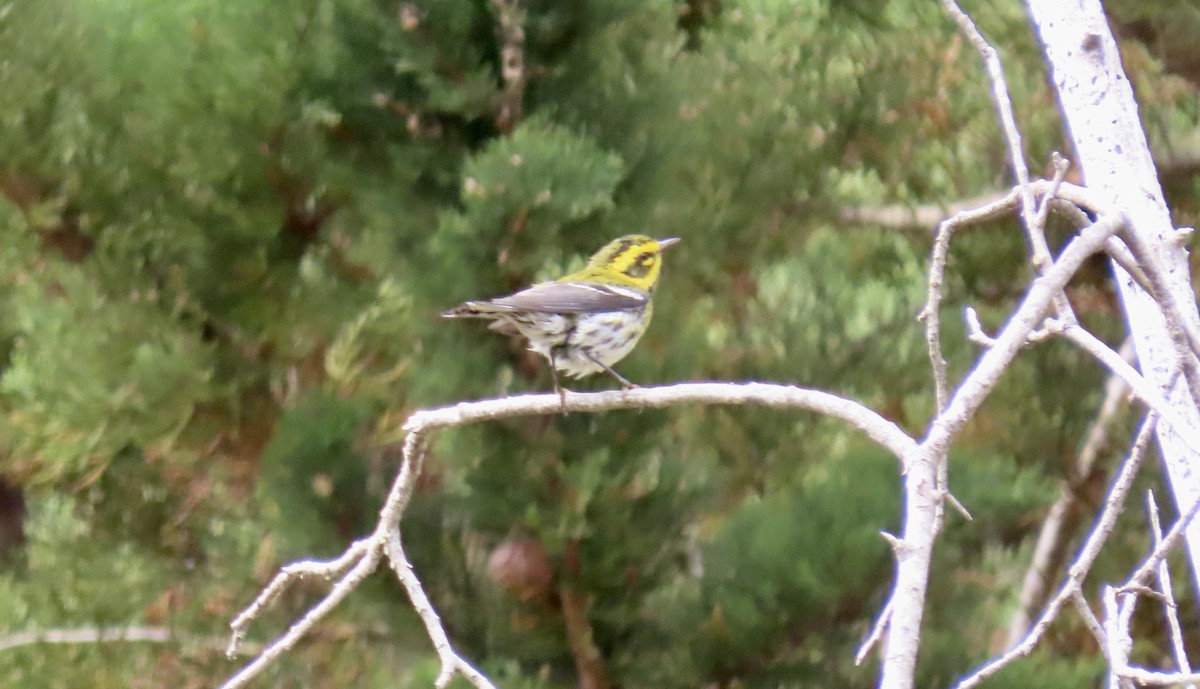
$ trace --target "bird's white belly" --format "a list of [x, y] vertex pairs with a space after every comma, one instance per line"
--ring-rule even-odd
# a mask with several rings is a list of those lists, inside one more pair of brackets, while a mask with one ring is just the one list
[[[642, 317], [637, 311], [612, 311], [569, 316], [551, 313], [536, 327], [542, 337], [530, 337], [529, 349], [551, 361], [551, 349], [555, 349], [553, 360], [557, 370], [573, 378], [578, 378], [604, 371], [597, 361], [610, 368], [626, 356], [633, 349], [645, 328], [635, 327], [629, 323]], [[524, 331], [528, 324], [517, 324], [518, 329]]]

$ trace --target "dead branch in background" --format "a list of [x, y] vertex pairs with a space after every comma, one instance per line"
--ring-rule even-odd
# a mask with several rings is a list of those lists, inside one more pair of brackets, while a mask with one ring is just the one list
[[0, 638], [0, 651], [36, 644], [89, 644], [115, 642], [137, 642], [168, 643], [176, 640], [169, 629], [164, 627], [87, 627], [71, 629], [49, 629], [41, 631], [29, 631], [12, 634]]
[[501, 75], [504, 86], [497, 98], [494, 121], [497, 129], [504, 133], [511, 132], [521, 118], [523, 111], [523, 103], [528, 77], [525, 59], [525, 32], [524, 28], [525, 12], [518, 0], [491, 0], [491, 4], [496, 15], [498, 37], [501, 44]]

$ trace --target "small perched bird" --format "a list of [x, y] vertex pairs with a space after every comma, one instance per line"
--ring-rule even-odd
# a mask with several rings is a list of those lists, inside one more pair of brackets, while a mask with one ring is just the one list
[[591, 257], [586, 267], [552, 282], [540, 283], [512, 295], [487, 301], [469, 301], [442, 314], [448, 318], [481, 318], [493, 320], [488, 329], [508, 334], [520, 334], [529, 340], [529, 349], [548, 359], [556, 393], [565, 396], [558, 380], [558, 371], [576, 379], [605, 370], [627, 388], [637, 387], [611, 368], [631, 351], [650, 323], [652, 312], [652, 296], [661, 273], [661, 252], [678, 242], [679, 238], [655, 239], [641, 235], [630, 235], [612, 241]]

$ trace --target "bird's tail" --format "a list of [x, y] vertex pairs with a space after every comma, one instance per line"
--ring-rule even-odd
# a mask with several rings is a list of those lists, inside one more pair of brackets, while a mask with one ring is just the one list
[[517, 327], [502, 315], [511, 311], [488, 302], [473, 302], [469, 301], [442, 313], [443, 318], [472, 318], [491, 319], [488, 329], [507, 335], [519, 335], [520, 333]]
[[495, 318], [498, 312], [502, 310], [486, 302], [468, 301], [452, 309], [445, 311], [440, 315], [445, 318]]

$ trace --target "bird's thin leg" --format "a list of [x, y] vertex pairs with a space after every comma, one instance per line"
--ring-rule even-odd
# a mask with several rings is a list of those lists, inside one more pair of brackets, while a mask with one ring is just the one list
[[560, 385], [557, 373], [556, 360], [556, 353], [557, 347], [549, 347], [550, 368], [554, 389], [560, 397], [560, 404], [564, 415], [567, 413], [565, 401], [566, 397], [564, 388]]
[[620, 382], [623, 388], [628, 389], [634, 389], [640, 387], [621, 375], [612, 368], [597, 359], [588, 351], [585, 349], [581, 350], [587, 358], [611, 375]]

